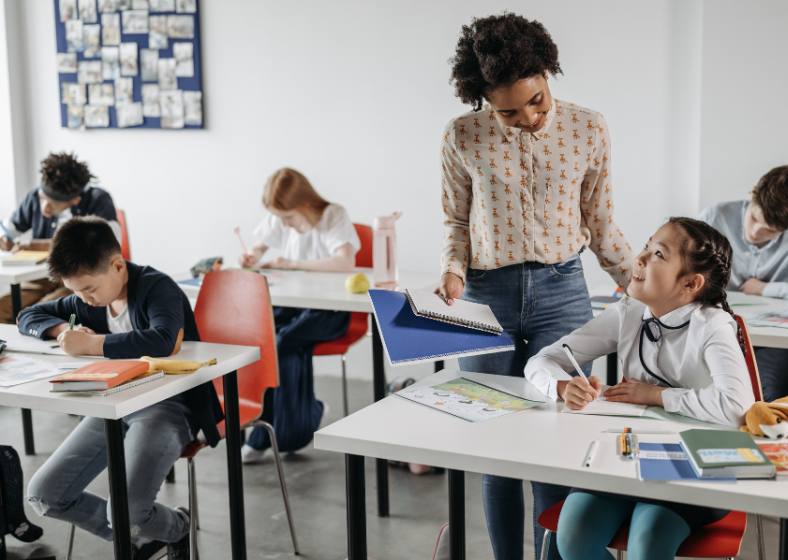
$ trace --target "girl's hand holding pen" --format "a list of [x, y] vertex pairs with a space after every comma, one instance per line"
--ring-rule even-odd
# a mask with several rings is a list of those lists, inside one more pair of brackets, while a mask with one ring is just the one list
[[569, 408], [573, 410], [580, 410], [595, 399], [599, 397], [602, 386], [601, 382], [596, 376], [592, 376], [587, 380], [582, 377], [578, 376], [568, 381], [562, 380], [557, 382], [557, 390], [558, 396], [564, 400]]

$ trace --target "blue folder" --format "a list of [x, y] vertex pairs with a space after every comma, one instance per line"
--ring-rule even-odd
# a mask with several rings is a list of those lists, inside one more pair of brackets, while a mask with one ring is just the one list
[[368, 294], [372, 303], [375, 317], [389, 362], [393, 365], [422, 362], [431, 362], [448, 358], [509, 351], [514, 351], [514, 345], [508, 333], [494, 334], [415, 315], [405, 293], [385, 290], [369, 290]]
[[728, 482], [735, 482], [737, 479], [700, 479], [693, 469], [688, 459], [681, 444], [657, 443], [638, 443], [639, 453], [651, 451], [659, 453], [668, 454], [666, 458], [646, 458], [642, 456], [638, 459], [640, 480], [650, 480], [661, 481], [682, 480]]

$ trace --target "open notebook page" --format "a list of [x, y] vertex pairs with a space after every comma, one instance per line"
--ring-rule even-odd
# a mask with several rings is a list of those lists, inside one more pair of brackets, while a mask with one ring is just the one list
[[[593, 401], [581, 410], [572, 410], [565, 406], [563, 410], [564, 413], [579, 414], [601, 415], [620, 416], [633, 416], [638, 417], [643, 415], [646, 410], [647, 406], [635, 404], [607, 401], [602, 399]], [[602, 385], [601, 395], [610, 387], [607, 385]]]

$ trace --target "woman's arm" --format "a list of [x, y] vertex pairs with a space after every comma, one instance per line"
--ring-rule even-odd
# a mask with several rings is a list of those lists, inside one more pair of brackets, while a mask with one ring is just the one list
[[444, 131], [444, 138], [441, 146], [442, 202], [444, 217], [444, 231], [441, 264], [441, 274], [452, 273], [464, 282], [470, 253], [469, 221], [471, 204], [473, 197], [472, 180], [463, 163], [461, 154], [457, 148], [455, 135], [456, 131], [455, 121], [451, 121]]
[[324, 272], [352, 272], [355, 267], [355, 248], [349, 243], [347, 243], [335, 250], [335, 256], [321, 259], [317, 259], [291, 260], [282, 258], [278, 258], [262, 265], [262, 268], [269, 268], [289, 270], [293, 269]]

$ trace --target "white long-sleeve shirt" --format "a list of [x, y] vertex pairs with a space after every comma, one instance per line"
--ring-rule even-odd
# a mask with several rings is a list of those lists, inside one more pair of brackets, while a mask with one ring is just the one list
[[[648, 307], [630, 296], [611, 306], [587, 324], [542, 350], [526, 364], [525, 377], [552, 400], [557, 400], [557, 380], [571, 380], [569, 373], [575, 370], [561, 346], [568, 344], [580, 366], [616, 351], [622, 363], [624, 377], [667, 388], [662, 395], [665, 410], [701, 420], [725, 425], [742, 426], [746, 412], [755, 401], [746, 364], [738, 342], [736, 322], [731, 315], [719, 308], [692, 303], [674, 310], [659, 319], [661, 326], [656, 323]], [[652, 337], [643, 332], [641, 353], [641, 329], [650, 329]], [[660, 381], [647, 372], [646, 368], [666, 382]]]

